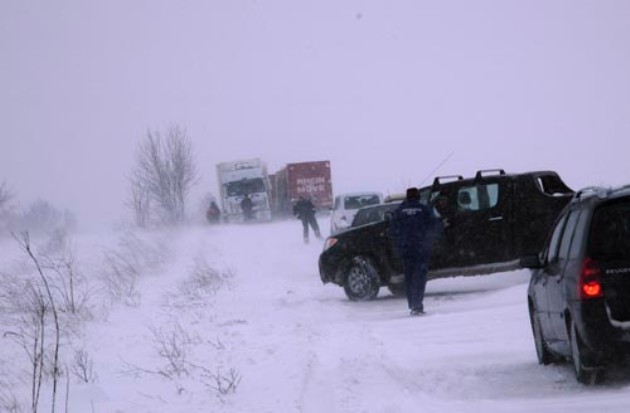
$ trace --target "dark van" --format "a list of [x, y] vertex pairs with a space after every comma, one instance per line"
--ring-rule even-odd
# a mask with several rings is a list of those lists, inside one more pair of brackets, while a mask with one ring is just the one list
[[595, 383], [602, 372], [609, 366], [625, 359], [630, 353], [630, 186], [619, 188], [589, 188], [578, 192], [572, 201], [558, 218], [541, 253], [523, 257], [522, 265], [533, 269], [528, 290], [528, 303], [534, 341], [539, 362], [545, 364], [566, 359], [572, 361], [577, 381], [588, 384]]

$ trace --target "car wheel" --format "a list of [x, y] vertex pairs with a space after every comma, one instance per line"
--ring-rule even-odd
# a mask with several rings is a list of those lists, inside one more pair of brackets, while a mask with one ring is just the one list
[[361, 257], [354, 258], [346, 274], [344, 285], [344, 290], [348, 298], [353, 301], [361, 301], [374, 299], [377, 295], [380, 287], [379, 277], [376, 270], [369, 260]]
[[406, 287], [404, 283], [402, 284], [392, 284], [388, 285], [388, 289], [392, 294], [392, 295], [400, 297], [406, 295]]
[[590, 385], [595, 384], [598, 378], [599, 370], [595, 365], [590, 364], [590, 361], [587, 356], [585, 346], [578, 334], [575, 324], [572, 319], [570, 329], [570, 341], [573, 366], [577, 381], [581, 383]]
[[532, 328], [537, 356], [539, 364], [546, 365], [550, 364], [558, 360], [549, 350], [545, 342], [538, 315], [535, 312], [532, 306], [530, 305], [529, 309], [531, 326]]

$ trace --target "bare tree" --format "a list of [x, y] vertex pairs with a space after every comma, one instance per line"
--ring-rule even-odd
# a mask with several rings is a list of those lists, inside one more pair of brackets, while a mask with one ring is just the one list
[[0, 186], [0, 211], [2, 211], [13, 197], [13, 193], [11, 192], [7, 186], [6, 182], [3, 182]]
[[43, 199], [38, 199], [29, 206], [22, 214], [20, 225], [21, 230], [36, 233], [49, 232], [53, 232], [60, 229], [70, 229], [75, 226], [76, 220], [73, 213], [67, 210], [62, 211], [57, 208], [47, 201]]
[[130, 193], [127, 201], [127, 205], [131, 210], [135, 223], [140, 227], [146, 227], [149, 223], [151, 208], [151, 196], [147, 186], [143, 185], [141, 177], [137, 172], [129, 179], [131, 186]]
[[15, 220], [14, 214], [10, 205], [10, 203], [14, 197], [13, 193], [7, 186], [6, 182], [2, 182], [0, 185], [0, 235], [4, 235], [5, 229], [10, 231], [11, 227]]
[[141, 222], [145, 222], [147, 208], [152, 208], [160, 222], [170, 224], [183, 223], [185, 216], [185, 201], [188, 193], [197, 180], [197, 171], [193, 155], [192, 144], [185, 129], [176, 125], [170, 127], [164, 137], [158, 132], [148, 131], [146, 137], [139, 145], [137, 151], [137, 164], [131, 178], [132, 188], [132, 206], [134, 214], [141, 213]]

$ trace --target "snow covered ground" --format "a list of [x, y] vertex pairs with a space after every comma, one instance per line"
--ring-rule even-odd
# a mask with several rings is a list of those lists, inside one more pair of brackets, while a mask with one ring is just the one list
[[[624, 371], [617, 372], [605, 384], [587, 388], [576, 382], [570, 365], [538, 366], [526, 310], [527, 271], [518, 271], [478, 277], [458, 277], [432, 281], [427, 285], [426, 317], [409, 317], [405, 299], [392, 297], [385, 288], [373, 302], [349, 303], [340, 287], [320, 284], [316, 261], [323, 245], [318, 241], [305, 246], [301, 241], [301, 226], [296, 220], [276, 223], [244, 226], [193, 227], [169, 233], [154, 233], [123, 237], [120, 233], [97, 236], [76, 236], [72, 241], [83, 272], [95, 278], [128, 240], [145, 245], [136, 256], [145, 261], [128, 298], [94, 307], [92, 320], [81, 321], [60, 349], [72, 371], [72, 353], [82, 349], [91, 367], [82, 381], [74, 373], [61, 380], [56, 409], [62, 412], [67, 387], [70, 412], [328, 412], [558, 412], [627, 411], [630, 400], [630, 376]], [[10, 394], [18, 401], [29, 401], [30, 385], [26, 352], [5, 335], [0, 342], [0, 380], [6, 386], [2, 395], [6, 412]], [[17, 267], [19, 252], [13, 240], [0, 241], [0, 271], [6, 274]], [[50, 411], [50, 380], [41, 391], [40, 411]], [[104, 290], [92, 290], [91, 301], [105, 303]], [[13, 328], [2, 311], [4, 331]]]

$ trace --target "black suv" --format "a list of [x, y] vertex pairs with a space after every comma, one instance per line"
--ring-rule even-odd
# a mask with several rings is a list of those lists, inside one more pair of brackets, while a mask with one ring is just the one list
[[[484, 274], [518, 268], [520, 256], [539, 252], [542, 248], [549, 230], [559, 213], [570, 200], [574, 192], [568, 188], [555, 172], [544, 171], [515, 174], [507, 174], [502, 170], [477, 171], [476, 176], [466, 179], [461, 176], [437, 177], [431, 186], [420, 188], [421, 202], [432, 205], [438, 197], [442, 202], [437, 210], [445, 221], [445, 229], [434, 243], [428, 279], [454, 275]], [[350, 300], [363, 300], [375, 298], [381, 286], [387, 286], [393, 294], [399, 295], [404, 292], [404, 277], [401, 263], [387, 234], [388, 220], [349, 229], [326, 239], [324, 250], [319, 256], [319, 272], [323, 283], [331, 282], [343, 287]]]
[[528, 293], [529, 312], [538, 359], [541, 364], [567, 359], [572, 360], [578, 382], [593, 384], [606, 366], [619, 360], [630, 353], [630, 185], [619, 189], [589, 188], [578, 192], [559, 217], [541, 254], [522, 257], [521, 264], [532, 269]]

